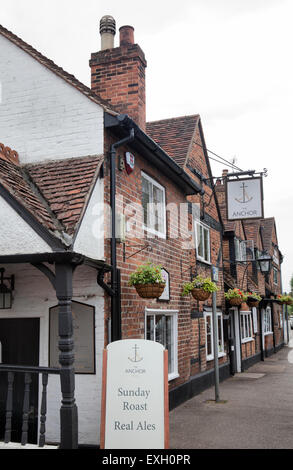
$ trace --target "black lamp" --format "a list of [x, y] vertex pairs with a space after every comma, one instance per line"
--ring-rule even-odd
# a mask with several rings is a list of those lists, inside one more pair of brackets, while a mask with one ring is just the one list
[[12, 293], [14, 289], [14, 275], [13, 275], [9, 277], [4, 277], [5, 268], [0, 268], [0, 309], [11, 309], [12, 307]]
[[261, 254], [257, 259], [260, 269], [263, 274], [267, 274], [270, 272], [272, 263], [272, 258], [268, 255], [269, 254], [265, 251], [261, 253]]

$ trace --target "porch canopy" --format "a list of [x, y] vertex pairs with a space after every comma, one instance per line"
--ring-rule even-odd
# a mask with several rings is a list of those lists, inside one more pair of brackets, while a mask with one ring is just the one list
[[102, 206], [104, 197], [101, 173], [104, 156], [96, 155], [21, 166], [14, 154], [12, 159], [1, 151], [3, 144], [0, 148], [0, 212], [1, 216], [0, 233], [0, 265], [14, 263], [30, 263], [42, 272], [50, 281], [56, 293], [59, 307], [59, 355], [62, 399], [60, 414], [61, 436], [61, 448], [74, 448], [78, 447], [77, 408], [75, 401], [74, 350], [72, 315], [71, 309], [73, 272], [77, 265], [85, 264], [101, 272], [110, 271], [111, 267], [104, 262], [104, 223]]

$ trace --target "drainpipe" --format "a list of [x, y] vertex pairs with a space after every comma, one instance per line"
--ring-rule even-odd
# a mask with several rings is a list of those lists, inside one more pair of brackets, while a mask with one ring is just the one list
[[110, 195], [111, 217], [111, 264], [112, 268], [111, 283], [111, 287], [113, 294], [111, 297], [111, 337], [110, 341], [116, 341], [121, 339], [121, 307], [120, 284], [120, 272], [117, 268], [116, 232], [116, 149], [121, 146], [126, 144], [134, 140], [134, 129], [130, 129], [130, 135], [111, 145], [110, 154]]
[[260, 339], [261, 357], [261, 361], [264, 361], [264, 344], [263, 327], [263, 315], [262, 313], [263, 309], [260, 305], [259, 311], [260, 315]]
[[276, 353], [276, 344], [275, 327], [274, 318], [275, 314], [274, 303], [272, 302], [270, 303], [271, 307], [271, 318], [273, 334], [273, 345], [274, 353]]

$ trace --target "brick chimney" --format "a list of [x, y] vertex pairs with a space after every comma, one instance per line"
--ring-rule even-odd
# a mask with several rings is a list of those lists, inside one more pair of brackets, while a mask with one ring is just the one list
[[114, 48], [114, 38], [116, 30], [115, 20], [111, 17], [105, 16], [100, 20], [101, 50], [91, 55], [90, 65], [91, 69], [91, 87], [93, 91], [116, 108], [121, 114], [128, 114], [144, 131], [146, 126], [145, 83], [145, 70], [147, 63], [143, 52], [139, 46], [134, 43], [134, 28], [131, 26], [123, 26], [119, 29], [120, 35], [120, 43], [119, 47]]

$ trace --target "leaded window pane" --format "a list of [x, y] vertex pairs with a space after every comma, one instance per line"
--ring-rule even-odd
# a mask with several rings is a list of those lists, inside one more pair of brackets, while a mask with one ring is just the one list
[[203, 228], [204, 234], [204, 259], [207, 261], [209, 261], [210, 257], [209, 237], [209, 233], [208, 229]]
[[150, 183], [144, 178], [142, 176], [142, 197], [143, 215], [144, 225], [148, 227], [150, 226], [149, 213], [149, 207], [151, 196], [150, 198], [151, 190]]

